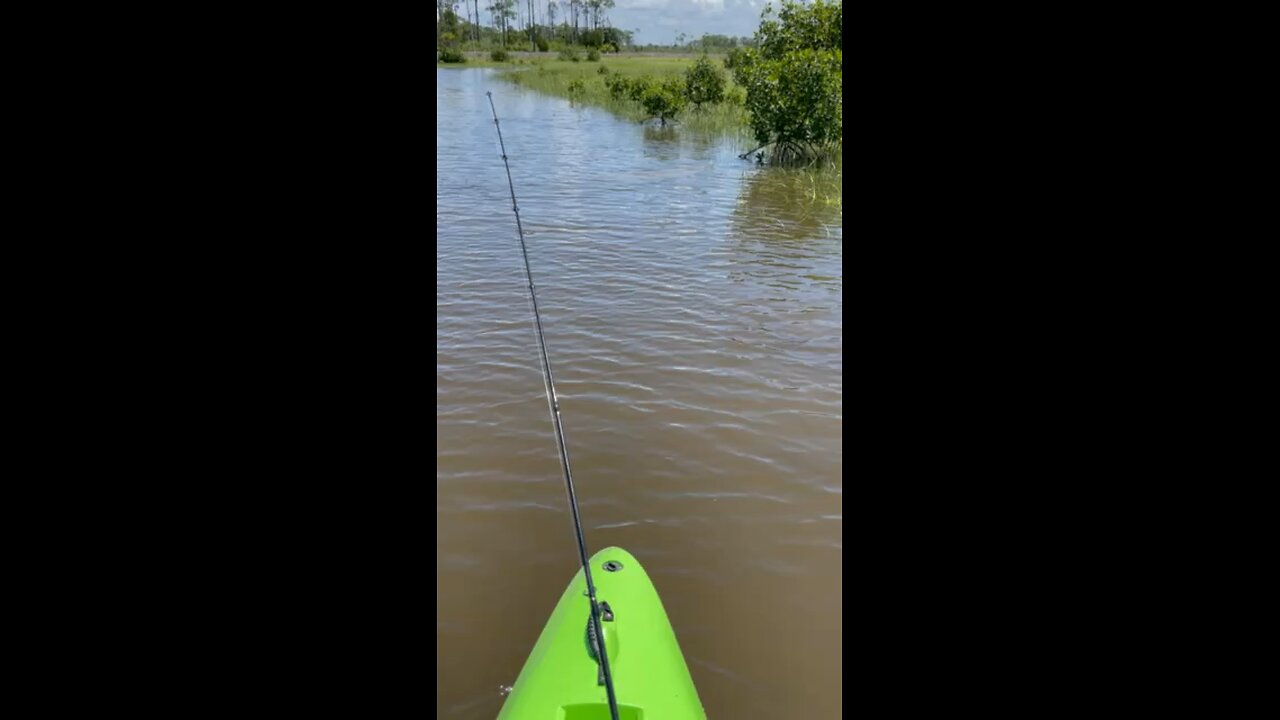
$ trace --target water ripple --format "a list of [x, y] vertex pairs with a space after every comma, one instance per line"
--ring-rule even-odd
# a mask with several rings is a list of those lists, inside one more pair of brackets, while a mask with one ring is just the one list
[[[841, 579], [832, 566], [842, 552], [842, 209], [811, 198], [810, 188], [832, 179], [760, 168], [735, 156], [747, 148], [671, 132], [660, 132], [494, 81], [487, 70], [438, 71], [437, 112], [437, 547], [438, 715], [492, 718], [497, 706], [479, 700], [516, 676], [552, 605], [574, 572], [574, 546], [543, 387], [510, 199], [484, 91], [491, 89], [502, 120], [589, 543], [624, 545], [646, 564], [675, 623], [709, 716], [758, 717], [760, 708], [790, 708], [787, 697], [804, 698], [811, 717], [838, 717], [840, 659], [825, 650], [831, 644], [797, 621], [798, 602], [788, 589], [803, 583], [807, 615], [840, 618]], [[818, 684], [838, 688], [824, 697], [810, 692]], [[753, 598], [748, 608], [724, 601], [730, 597]]]

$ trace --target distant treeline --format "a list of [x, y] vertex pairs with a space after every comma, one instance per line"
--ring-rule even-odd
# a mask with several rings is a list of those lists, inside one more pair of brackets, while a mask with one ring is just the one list
[[609, 27], [607, 11], [615, 6], [615, 0], [490, 0], [481, 6], [480, 0], [437, 0], [437, 48], [456, 47], [461, 44], [486, 45], [502, 47], [525, 45], [531, 49], [540, 49], [539, 44], [549, 45], [552, 41], [598, 48], [610, 45], [621, 47], [629, 44], [632, 33]]
[[469, 47], [495, 47], [544, 51], [571, 45], [617, 51], [623, 49], [659, 51], [720, 51], [753, 45], [753, 38], [710, 34], [695, 38], [677, 32], [671, 44], [652, 43], [641, 46], [633, 45], [634, 32], [609, 26], [607, 11], [615, 6], [614, 0], [507, 0], [486, 0], [482, 6], [479, 0], [437, 0], [437, 49]]

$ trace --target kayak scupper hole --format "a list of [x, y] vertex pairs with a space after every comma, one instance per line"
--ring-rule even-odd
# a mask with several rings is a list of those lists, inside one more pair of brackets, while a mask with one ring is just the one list
[[622, 564], [614, 560], [610, 560], [605, 562], [602, 566], [603, 569], [608, 572], [614, 572], [618, 571], [622, 569]]

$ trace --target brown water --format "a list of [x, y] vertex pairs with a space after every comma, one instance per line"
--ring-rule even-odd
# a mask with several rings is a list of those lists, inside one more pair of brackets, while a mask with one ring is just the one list
[[541, 375], [508, 188], [484, 91], [494, 91], [520, 205], [590, 551], [618, 544], [644, 564], [662, 596], [709, 718], [840, 718], [842, 705], [842, 212], [822, 195], [839, 177], [763, 169], [734, 156], [744, 146], [640, 126], [502, 83], [485, 70], [437, 70], [437, 717], [493, 719], [578, 561]]

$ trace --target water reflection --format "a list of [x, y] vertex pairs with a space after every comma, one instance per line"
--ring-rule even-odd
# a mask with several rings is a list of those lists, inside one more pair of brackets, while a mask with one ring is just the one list
[[838, 165], [821, 170], [762, 167], [743, 178], [732, 221], [735, 249], [727, 276], [734, 282], [754, 284], [768, 289], [770, 302], [806, 304], [807, 312], [824, 303], [818, 297], [842, 294], [842, 276], [839, 271], [842, 254], [842, 230], [841, 169]]
[[681, 136], [675, 127], [670, 125], [666, 126], [647, 124], [643, 127], [644, 151], [645, 157], [661, 160], [674, 160], [680, 158]]
[[749, 175], [743, 184], [734, 214], [737, 236], [775, 240], [805, 240], [817, 238], [830, 239], [840, 236], [842, 224], [842, 164], [833, 167], [805, 169], [765, 167]]

